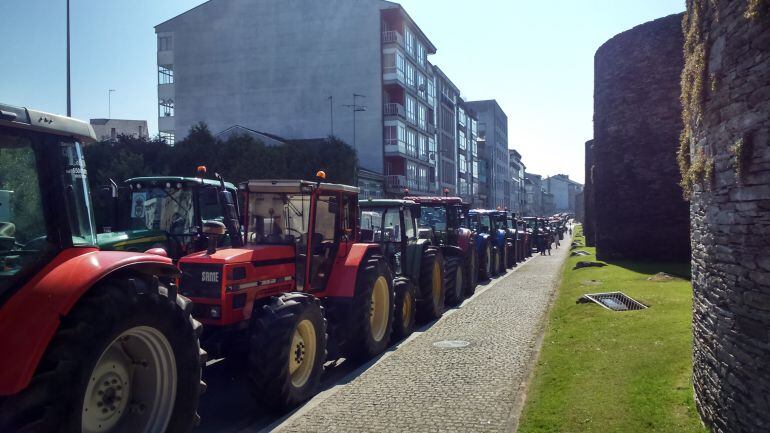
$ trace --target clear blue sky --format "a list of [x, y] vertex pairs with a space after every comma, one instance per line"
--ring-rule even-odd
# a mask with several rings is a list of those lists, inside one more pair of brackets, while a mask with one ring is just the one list
[[[467, 99], [496, 99], [509, 117], [509, 146], [519, 150], [529, 171], [545, 175], [564, 173], [583, 182], [583, 145], [592, 135], [593, 56], [599, 46], [614, 35], [644, 22], [685, 10], [684, 0], [555, 0], [546, 2], [513, 0], [401, 0], [401, 3], [438, 48], [438, 53], [430, 59], [445, 71]], [[85, 119], [107, 116], [108, 89], [117, 89], [112, 98], [112, 118], [148, 119], [151, 131], [157, 131], [157, 106], [154, 26], [203, 2], [199, 0], [71, 0], [73, 116]], [[65, 113], [65, 0], [3, 1], [0, 16], [0, 101], [60, 113]]]

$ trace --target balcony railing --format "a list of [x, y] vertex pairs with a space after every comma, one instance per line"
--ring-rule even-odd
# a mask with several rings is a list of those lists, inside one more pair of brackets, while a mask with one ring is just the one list
[[402, 175], [388, 175], [384, 178], [386, 178], [386, 187], [392, 191], [396, 190], [400, 191], [407, 187], [407, 181], [406, 176]]
[[403, 36], [399, 32], [395, 31], [386, 31], [382, 33], [382, 43], [396, 43], [403, 46]]
[[388, 103], [384, 105], [384, 116], [396, 116], [400, 117], [405, 118], [405, 109], [403, 105], [396, 103]]

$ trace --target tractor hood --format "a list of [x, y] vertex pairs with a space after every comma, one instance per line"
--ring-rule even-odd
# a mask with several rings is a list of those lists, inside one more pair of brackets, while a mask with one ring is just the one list
[[115, 232], [101, 233], [97, 235], [97, 243], [100, 248], [105, 249], [118, 249], [122, 250], [127, 249], [132, 245], [137, 245], [151, 243], [164, 243], [167, 239], [167, 233], [159, 230], [142, 229], [137, 230], [121, 231]]
[[207, 254], [205, 251], [189, 255], [180, 259], [180, 263], [222, 264], [232, 264], [250, 262], [264, 264], [275, 264], [294, 263], [295, 257], [295, 247], [286, 245], [250, 245], [242, 248], [222, 248], [212, 255]]

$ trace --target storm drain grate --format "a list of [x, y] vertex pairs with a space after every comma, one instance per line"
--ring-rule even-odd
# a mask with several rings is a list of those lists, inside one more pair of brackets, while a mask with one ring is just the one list
[[618, 311], [640, 310], [648, 308], [647, 306], [633, 299], [621, 292], [606, 292], [608, 293], [587, 294], [583, 295], [579, 302], [594, 302], [609, 310]]

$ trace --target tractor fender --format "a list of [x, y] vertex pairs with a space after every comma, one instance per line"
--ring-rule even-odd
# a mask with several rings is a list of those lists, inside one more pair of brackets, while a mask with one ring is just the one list
[[130, 271], [147, 275], [174, 276], [178, 273], [171, 260], [158, 255], [100, 251], [94, 248], [71, 248], [60, 253], [6, 302], [0, 309], [0, 345], [5, 353], [0, 359], [0, 396], [15, 394], [28, 385], [51, 339], [57, 331], [61, 317], [66, 316], [82, 296], [97, 283], [119, 271]]
[[370, 252], [382, 254], [382, 250], [378, 244], [357, 243], [353, 244], [348, 254], [344, 257], [336, 259], [326, 287], [326, 290], [315, 295], [319, 297], [333, 297], [352, 298], [355, 292], [356, 282], [359, 267], [366, 255]]
[[403, 261], [404, 267], [404, 275], [410, 277], [413, 281], [417, 281], [419, 278], [423, 253], [426, 248], [432, 244], [428, 239], [415, 239], [408, 242], [406, 249], [406, 257]]
[[464, 255], [469, 253], [474, 237], [473, 231], [469, 229], [465, 228], [458, 228], [457, 233], [458, 245], [463, 252]]
[[489, 242], [489, 234], [485, 233], [481, 233], [477, 234], [477, 241], [476, 245], [477, 251], [480, 257], [483, 256], [485, 249], [486, 249]]

